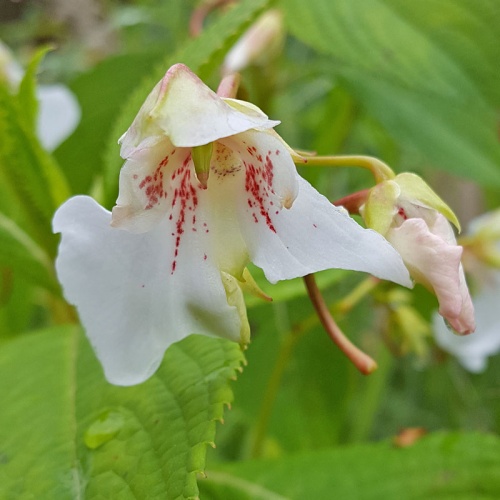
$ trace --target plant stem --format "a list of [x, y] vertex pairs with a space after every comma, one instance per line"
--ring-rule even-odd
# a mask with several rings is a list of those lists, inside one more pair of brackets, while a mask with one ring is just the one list
[[395, 175], [391, 168], [386, 164], [377, 158], [369, 156], [346, 155], [342, 156], [304, 156], [301, 161], [295, 161], [301, 165], [314, 166], [343, 167], [356, 167], [370, 170], [374, 177], [377, 183], [386, 180], [394, 179]]
[[294, 349], [298, 341], [317, 324], [318, 320], [316, 314], [313, 314], [293, 328], [285, 338], [280, 347], [276, 361], [265, 391], [257, 420], [253, 441], [250, 452], [250, 458], [258, 458], [261, 456], [263, 447], [274, 405], [281, 383], [285, 371]]
[[309, 295], [311, 301], [315, 308], [321, 322], [326, 331], [332, 340], [351, 361], [358, 369], [362, 373], [367, 375], [376, 370], [377, 366], [376, 362], [369, 356], [352, 343], [345, 335], [334, 320], [318, 287], [315, 280], [314, 275], [311, 274], [304, 277], [304, 279]]

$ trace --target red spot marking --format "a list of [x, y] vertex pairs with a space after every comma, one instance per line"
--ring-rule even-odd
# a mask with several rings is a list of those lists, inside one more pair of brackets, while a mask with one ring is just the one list
[[138, 175], [136, 174], [135, 175], [134, 173], [133, 178], [135, 181], [138, 177]]
[[208, 260], [207, 259], [207, 255], [205, 253], [204, 255], [204, 261]]
[[401, 206], [398, 210], [398, 215], [399, 215], [405, 220], [409, 219], [408, 218], [403, 208]]
[[317, 228], [317, 225], [313, 223], [313, 227], [316, 228]]
[[[258, 212], [270, 230], [277, 233], [268, 211], [265, 200], [270, 197], [269, 190], [274, 194], [272, 189], [273, 173], [273, 166], [269, 157], [266, 157], [266, 163], [263, 165], [261, 161], [259, 166], [256, 167], [252, 162], [248, 164], [244, 162], [246, 168], [245, 189], [251, 197], [248, 201], [249, 206], [257, 208]], [[257, 215], [254, 211], [252, 215], [256, 223], [259, 221]]]
[[[171, 270], [172, 275], [175, 272], [177, 264], [177, 258], [180, 252], [184, 234], [191, 229], [191, 232], [196, 232], [199, 224], [197, 216], [195, 212], [199, 202], [199, 195], [198, 190], [202, 188], [199, 184], [193, 170], [193, 164], [189, 153], [182, 162], [181, 166], [171, 173], [169, 181], [171, 196], [171, 200], [169, 208], [169, 220], [173, 221], [173, 231], [172, 235], [174, 239], [173, 259]], [[207, 224], [203, 223], [206, 233], [208, 233]]]
[[[139, 188], [145, 190], [145, 195], [147, 199], [147, 203], [144, 209], [149, 210], [159, 203], [160, 199], [167, 198], [167, 193], [163, 186], [163, 168], [168, 164], [169, 156], [167, 155], [158, 165], [152, 175], [148, 175], [139, 183]], [[134, 180], [138, 177], [134, 175]]]
[[279, 156], [280, 152], [279, 150], [276, 150], [275, 153], [276, 156]]

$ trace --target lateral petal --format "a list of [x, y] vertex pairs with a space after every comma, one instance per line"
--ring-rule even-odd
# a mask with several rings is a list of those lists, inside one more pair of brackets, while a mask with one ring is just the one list
[[240, 214], [243, 233], [252, 262], [263, 269], [268, 280], [272, 283], [285, 279], [289, 279], [330, 268], [337, 268], [361, 271], [411, 287], [408, 272], [400, 256], [384, 238], [374, 231], [363, 228], [341, 210], [333, 205], [306, 181], [296, 174], [299, 187], [298, 195], [289, 210], [269, 212], [270, 223], [266, 224], [255, 222], [248, 210], [241, 210]]

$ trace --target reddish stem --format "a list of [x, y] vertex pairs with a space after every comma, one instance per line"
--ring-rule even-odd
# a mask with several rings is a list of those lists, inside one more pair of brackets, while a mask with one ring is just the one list
[[235, 98], [237, 94], [240, 85], [241, 77], [239, 73], [231, 73], [223, 78], [220, 83], [217, 90], [217, 95], [221, 97], [231, 98]]
[[341, 206], [345, 208], [350, 214], [355, 214], [359, 215], [359, 208], [365, 203], [369, 193], [370, 189], [365, 189], [346, 196], [335, 201], [332, 203], [336, 206]]
[[373, 359], [357, 347], [348, 339], [336, 323], [331, 314], [317, 285], [313, 273], [304, 277], [305, 284], [311, 301], [323, 326], [331, 339], [357, 368], [362, 374], [366, 375], [370, 374], [377, 369], [377, 364]]

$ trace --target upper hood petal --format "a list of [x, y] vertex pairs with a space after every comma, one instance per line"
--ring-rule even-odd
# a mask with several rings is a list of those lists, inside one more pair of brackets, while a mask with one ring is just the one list
[[202, 145], [255, 128], [272, 128], [280, 122], [270, 121], [264, 113], [253, 113], [243, 112], [228, 104], [207, 86], [183, 64], [176, 64], [169, 69], [164, 77], [151, 92], [128, 131], [120, 139], [122, 146], [121, 155], [125, 158], [147, 137], [166, 135], [176, 147], [193, 147]]

